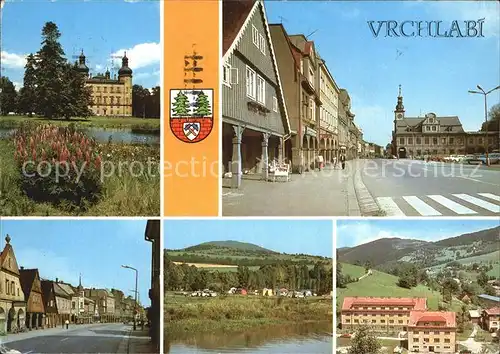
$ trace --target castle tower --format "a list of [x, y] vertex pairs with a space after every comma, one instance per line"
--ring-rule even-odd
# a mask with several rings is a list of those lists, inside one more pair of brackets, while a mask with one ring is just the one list
[[79, 72], [83, 74], [87, 77], [89, 76], [89, 69], [86, 65], [86, 58], [84, 54], [83, 50], [82, 50], [78, 60], [77, 69]]
[[399, 85], [399, 91], [397, 99], [397, 104], [395, 108], [394, 114], [394, 118], [393, 143], [392, 141], [393, 152], [392, 150], [393, 155], [399, 156], [398, 151], [398, 146], [396, 133], [397, 131], [397, 122], [403, 120], [405, 116], [405, 111], [403, 103], [403, 97], [401, 91], [401, 85]]
[[124, 88], [125, 92], [123, 93], [122, 100], [124, 105], [123, 110], [123, 115], [128, 116], [132, 116], [132, 71], [129, 66], [129, 61], [125, 51], [122, 61], [122, 65], [118, 72], [118, 80], [124, 84]]

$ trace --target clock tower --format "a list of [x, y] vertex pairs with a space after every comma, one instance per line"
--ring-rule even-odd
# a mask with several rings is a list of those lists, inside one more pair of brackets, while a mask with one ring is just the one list
[[402, 120], [404, 117], [405, 110], [404, 109], [403, 102], [403, 98], [401, 94], [401, 85], [399, 85], [399, 94], [397, 100], [397, 105], [396, 105], [394, 113], [395, 113], [395, 120]]
[[399, 156], [398, 150], [397, 147], [397, 138], [396, 134], [397, 130], [397, 121], [403, 120], [405, 112], [403, 102], [403, 98], [401, 92], [401, 85], [399, 85], [399, 92], [397, 100], [397, 104], [395, 108], [394, 115], [394, 123], [393, 138], [392, 145], [393, 151], [393, 155]]

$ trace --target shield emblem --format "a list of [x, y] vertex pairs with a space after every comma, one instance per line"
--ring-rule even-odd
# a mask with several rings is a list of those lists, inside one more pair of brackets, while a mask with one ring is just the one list
[[187, 143], [196, 143], [201, 141], [211, 134], [213, 126], [213, 89], [203, 89], [198, 88], [194, 89], [170, 89], [170, 127], [174, 136], [180, 140]]
[[198, 122], [186, 122], [188, 123], [183, 123], [183, 131], [185, 136], [191, 141], [195, 139], [199, 134], [201, 126], [202, 125]]

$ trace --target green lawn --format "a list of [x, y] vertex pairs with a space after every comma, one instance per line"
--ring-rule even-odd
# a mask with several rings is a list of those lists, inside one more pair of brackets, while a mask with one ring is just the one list
[[[441, 295], [438, 291], [433, 291], [427, 287], [422, 285], [409, 289], [402, 288], [397, 285], [398, 278], [392, 275], [378, 271], [373, 270], [373, 274], [357, 282], [351, 283], [347, 285], [347, 288], [341, 289], [337, 288], [337, 305], [339, 309], [341, 307], [344, 297], [349, 296], [370, 297], [423, 297], [427, 298], [427, 305], [430, 310], [438, 310], [438, 304], [441, 300]], [[461, 306], [460, 302], [454, 299], [452, 306], [452, 310], [459, 310]]]
[[348, 275], [353, 278], [358, 278], [365, 274], [365, 268], [360, 266], [344, 263], [342, 263], [342, 272], [344, 275]]
[[0, 116], [0, 128], [15, 128], [25, 121], [29, 121], [36, 122], [41, 124], [48, 123], [61, 126], [66, 126], [73, 123], [79, 127], [123, 128], [134, 128], [148, 130], [159, 130], [161, 120], [157, 118], [118, 117], [99, 117], [95, 116], [86, 118], [74, 118], [69, 120], [61, 119], [48, 119], [41, 117], [13, 116]]

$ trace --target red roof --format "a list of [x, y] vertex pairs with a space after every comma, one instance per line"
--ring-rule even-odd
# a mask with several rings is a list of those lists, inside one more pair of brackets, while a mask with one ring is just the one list
[[375, 306], [373, 305], [382, 306], [411, 306], [413, 310], [425, 310], [427, 307], [425, 298], [407, 298], [385, 297], [345, 297], [343, 303], [342, 310], [351, 310], [354, 305], [361, 306]]
[[223, 21], [223, 56], [225, 54], [235, 40], [245, 21], [249, 15], [254, 5], [255, 0], [223, 0], [222, 8], [223, 7], [222, 13]]
[[500, 307], [492, 307], [494, 308], [486, 309], [485, 311], [487, 315], [500, 315]]
[[408, 326], [414, 326], [434, 327], [431, 325], [426, 326], [422, 323], [427, 322], [435, 322], [444, 323], [444, 327], [456, 327], [456, 316], [455, 312], [451, 312], [437, 311], [433, 312], [429, 311], [411, 311]]

